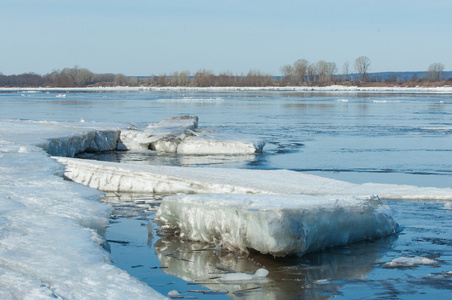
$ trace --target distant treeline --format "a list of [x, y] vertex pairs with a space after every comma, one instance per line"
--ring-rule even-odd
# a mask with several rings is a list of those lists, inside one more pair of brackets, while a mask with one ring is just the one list
[[444, 66], [440, 64], [432, 64], [426, 72], [394, 72], [368, 73], [370, 61], [367, 57], [361, 57], [355, 60], [354, 73], [349, 72], [348, 62], [345, 63], [341, 74], [339, 74], [335, 63], [323, 61], [312, 63], [302, 59], [298, 60], [292, 65], [286, 65], [281, 68], [282, 76], [275, 76], [251, 69], [247, 74], [233, 74], [229, 72], [215, 74], [211, 71], [202, 69], [192, 75], [189, 71], [175, 72], [171, 74], [144, 76], [126, 76], [122, 74], [105, 73], [97, 74], [83, 68], [76, 67], [55, 71], [42, 76], [34, 73], [28, 73], [17, 75], [4, 75], [0, 72], [0, 87], [77, 87], [100, 86], [186, 86], [200, 87], [221, 86], [227, 87], [231, 86], [244, 87], [285, 86], [315, 85], [319, 86], [337, 84], [349, 85], [354, 84], [384, 84], [427, 85], [442, 85], [451, 84], [452, 72], [444, 72]]
[[67, 68], [47, 74], [42, 76], [34, 73], [28, 73], [17, 75], [11, 75], [7, 76], [0, 73], [0, 86], [7, 87], [83, 87], [99, 85], [123, 85], [128, 84], [129, 78], [122, 74], [114, 74], [110, 73], [100, 74], [96, 74], [84, 68], [75, 67], [73, 68]]

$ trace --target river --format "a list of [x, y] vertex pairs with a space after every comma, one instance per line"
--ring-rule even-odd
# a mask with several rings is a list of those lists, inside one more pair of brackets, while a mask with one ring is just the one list
[[[452, 187], [452, 96], [448, 94], [345, 92], [239, 91], [232, 92], [174, 91], [158, 92], [143, 91], [139, 92], [101, 92], [15, 93], [1, 94], [2, 118], [77, 122], [82, 121], [113, 122], [141, 126], [173, 116], [184, 115], [199, 116], [199, 127], [213, 127], [219, 130], [257, 135], [267, 141], [263, 154], [240, 156], [199, 156], [159, 155], [147, 153], [109, 152], [86, 157], [118, 162], [223, 168], [272, 169], [287, 169], [357, 183], [371, 182], [432, 187]], [[184, 298], [289, 299], [299, 298], [314, 299], [342, 298], [347, 299], [379, 298], [404, 299], [444, 298], [452, 296], [452, 203], [425, 201], [384, 201], [396, 211], [395, 218], [404, 229], [401, 234], [376, 241], [346, 246], [304, 256], [279, 259], [254, 253], [247, 256], [238, 256], [220, 252], [208, 245], [184, 242], [157, 235], [158, 227], [148, 228], [163, 195], [127, 195], [109, 194], [102, 200], [116, 207], [107, 234], [114, 263], [131, 274], [164, 294], [176, 289]], [[252, 273], [262, 267], [270, 271], [267, 282], [229, 285], [220, 284], [215, 280], [217, 275], [229, 271]], [[401, 257], [430, 259], [433, 263], [415, 266], [390, 267], [389, 261]]]

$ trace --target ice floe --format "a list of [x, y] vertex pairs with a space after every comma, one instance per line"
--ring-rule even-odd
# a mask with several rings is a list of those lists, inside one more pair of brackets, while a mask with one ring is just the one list
[[223, 168], [212, 168], [180, 167], [130, 164], [88, 160], [73, 158], [56, 157], [66, 168], [65, 176], [70, 179], [103, 191], [112, 192], [157, 193], [169, 194], [184, 193], [194, 194], [221, 193], [307, 195], [351, 195], [362, 196], [377, 195], [382, 199], [407, 200], [452, 200], [452, 189], [446, 188], [421, 187], [406, 185], [368, 183], [362, 184], [356, 184], [288, 170], [258, 170]]
[[243, 281], [259, 281], [265, 278], [266, 278], [269, 273], [269, 271], [263, 268], [257, 270], [254, 274], [242, 273], [228, 273], [217, 279], [220, 280], [218, 281], [227, 283], [231, 282], [235, 283], [240, 282], [238, 283], [243, 283]]
[[210, 154], [244, 154], [257, 153], [261, 152], [265, 144], [263, 140], [256, 137], [234, 133], [230, 134], [219, 132], [208, 128], [198, 129], [198, 117], [184, 116], [179, 116], [166, 119], [157, 123], [152, 123], [142, 130], [136, 128], [127, 130], [122, 130], [118, 146], [118, 150], [123, 150], [146, 151], [153, 150], [160, 153], [197, 154], [203, 155]]
[[385, 263], [384, 267], [387, 268], [399, 268], [416, 267], [422, 265], [437, 265], [438, 261], [436, 260], [424, 257], [400, 257], [395, 259], [394, 259], [389, 262]]
[[238, 250], [246, 252], [251, 248], [265, 254], [271, 254], [275, 256], [285, 256], [291, 254], [302, 255], [306, 253], [364, 240], [370, 240], [395, 233], [400, 231], [399, 225], [394, 221], [390, 214], [390, 210], [382, 204], [378, 198], [360, 198], [349, 196], [327, 196], [285, 195], [238, 195], [211, 194], [207, 195], [179, 195], [166, 198], [162, 203], [156, 215], [155, 220], [164, 230], [171, 231], [182, 238], [216, 244], [231, 250]]

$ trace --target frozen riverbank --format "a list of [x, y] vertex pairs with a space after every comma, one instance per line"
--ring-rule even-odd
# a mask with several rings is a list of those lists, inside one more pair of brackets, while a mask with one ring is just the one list
[[419, 86], [413, 87], [402, 87], [398, 86], [378, 87], [349, 86], [335, 85], [329, 86], [299, 86], [273, 87], [147, 87], [143, 86], [131, 87], [127, 86], [105, 87], [62, 88], [52, 88], [48, 87], [32, 88], [20, 88], [14, 87], [10, 88], [0, 87], [0, 92], [126, 92], [149, 91], [160, 92], [164, 91], [181, 92], [191, 92], [195, 91], [208, 92], [223, 92], [246, 91], [279, 91], [316, 92], [358, 92], [381, 93], [434, 93], [445, 94], [452, 93], [452, 87], [447, 86], [441, 87], [423, 87]]
[[93, 299], [97, 298], [122, 299], [130, 297], [136, 299], [165, 299], [148, 286], [132, 277], [126, 272], [112, 265], [109, 254], [105, 250], [104, 234], [111, 208], [98, 202], [100, 192], [65, 180], [57, 175], [62, 167], [49, 157], [47, 153], [35, 145], [43, 142], [50, 138], [58, 138], [62, 136], [71, 136], [95, 129], [96, 125], [78, 124], [63, 124], [40, 122], [16, 121], [0, 121], [0, 197], [2, 205], [0, 209], [0, 298], [5, 299]]

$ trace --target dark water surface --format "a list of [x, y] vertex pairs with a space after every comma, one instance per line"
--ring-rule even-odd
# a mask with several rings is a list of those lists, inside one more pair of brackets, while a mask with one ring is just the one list
[[[452, 95], [417, 94], [258, 92], [243, 92], [221, 93], [185, 92], [89, 93], [66, 93], [64, 98], [53, 93], [0, 93], [0, 119], [14, 118], [56, 121], [119, 122], [140, 127], [169, 117], [188, 114], [198, 116], [200, 127], [207, 126], [227, 131], [257, 135], [268, 141], [263, 154], [242, 156], [197, 156], [163, 155], [123, 152], [103, 153], [89, 158], [132, 163], [264, 169], [288, 169], [358, 183], [371, 182], [452, 188]], [[211, 245], [184, 242], [167, 237], [158, 237], [157, 226], [148, 227], [163, 196], [145, 195], [110, 195], [103, 200], [114, 205], [115, 214], [107, 233], [113, 259], [117, 265], [164, 294], [172, 290], [178, 290], [184, 298], [217, 299], [332, 299], [446, 299], [452, 297], [452, 204], [447, 202], [415, 201], [384, 201], [398, 213], [394, 217], [404, 229], [401, 234], [373, 242], [362, 243], [306, 255], [300, 258], [291, 257], [279, 259], [254, 253], [242, 257], [216, 251]], [[270, 271], [268, 281], [236, 284], [225, 284], [218, 281], [219, 276], [228, 272], [240, 272], [251, 273], [263, 267]], [[435, 264], [390, 268], [385, 264], [400, 257], [433, 259]]]

